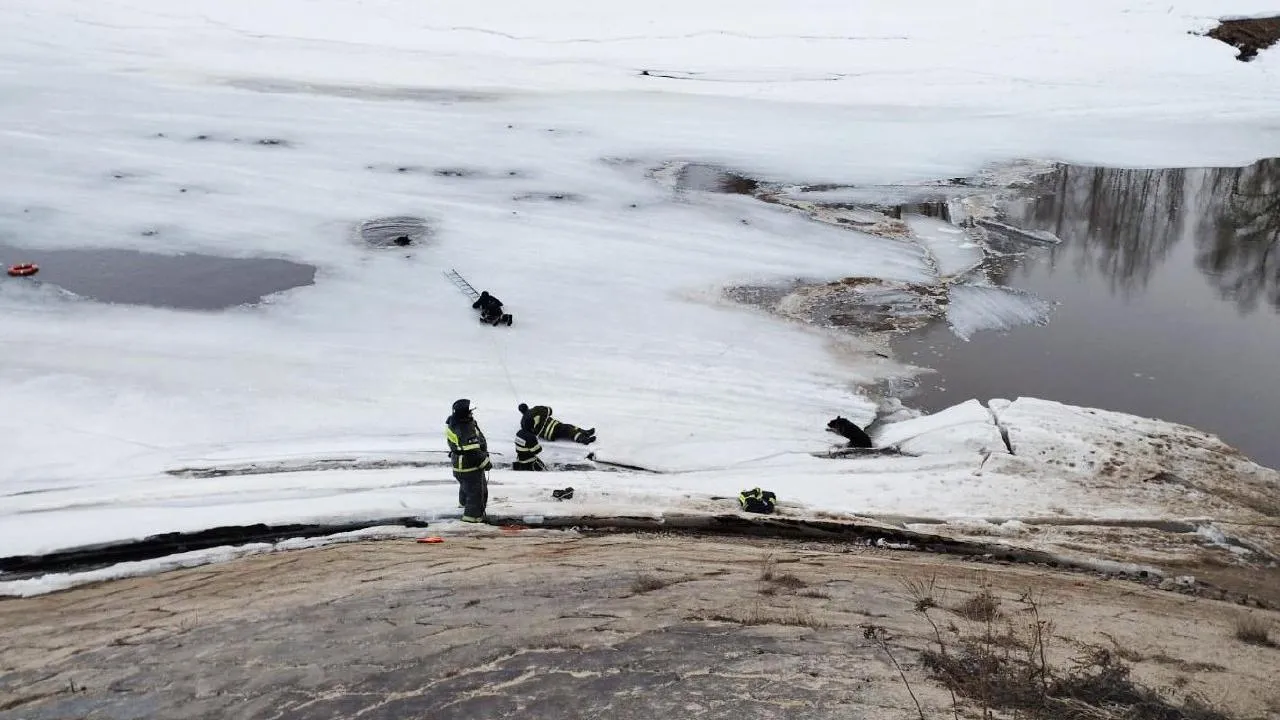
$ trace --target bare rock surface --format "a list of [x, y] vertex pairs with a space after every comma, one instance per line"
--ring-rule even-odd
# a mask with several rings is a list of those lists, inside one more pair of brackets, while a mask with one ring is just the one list
[[[913, 579], [930, 584], [934, 619], [948, 634], [972, 623], [950, 610], [985, 587], [1000, 602], [999, 621], [1013, 629], [1027, 622], [1027, 591], [1039, 598], [1037, 612], [1053, 621], [1050, 656], [1062, 664], [1089, 645], [1123, 647], [1141, 681], [1180, 695], [1194, 692], [1240, 716], [1262, 716], [1280, 703], [1273, 681], [1280, 650], [1235, 641], [1230, 628], [1243, 612], [1274, 623], [1276, 614], [1127, 583], [1037, 568], [974, 564], [942, 556], [824, 544], [649, 534], [598, 536], [529, 534], [451, 538], [439, 545], [386, 540], [264, 556], [0, 603], [0, 718], [35, 720], [58, 718], [598, 718], [911, 718], [919, 713], [886, 649], [894, 655], [927, 717], [951, 716], [951, 696], [922, 667], [919, 654], [936, 636], [906, 585]], [[885, 648], [865, 636], [868, 624], [884, 628]]]

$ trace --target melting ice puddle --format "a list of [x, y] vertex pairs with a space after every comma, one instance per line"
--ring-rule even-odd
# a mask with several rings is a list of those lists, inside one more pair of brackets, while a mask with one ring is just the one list
[[1136, 170], [1066, 167], [1050, 179], [1045, 196], [1009, 207], [1010, 221], [1024, 229], [1052, 231], [1064, 241], [1058, 248], [1037, 250], [1006, 272], [1001, 282], [1058, 304], [1047, 327], [1022, 326], [1006, 333], [978, 332], [966, 343], [941, 322], [893, 340], [895, 356], [934, 369], [906, 399], [907, 404], [933, 411], [970, 397], [1013, 397], [1027, 395], [1181, 422], [1212, 432], [1264, 465], [1280, 468], [1280, 446], [1275, 441], [1275, 427], [1280, 418], [1280, 191], [1280, 158], [1243, 168]]
[[730, 194], [752, 195], [760, 186], [760, 181], [714, 166], [700, 163], [690, 163], [681, 166], [675, 178], [677, 189]]
[[118, 249], [41, 250], [18, 248], [0, 244], [0, 261], [6, 265], [31, 262], [39, 266], [40, 272], [31, 278], [16, 279], [0, 276], [0, 283], [39, 282], [57, 286], [86, 299], [102, 302], [197, 310], [215, 310], [255, 303], [270, 294], [314, 283], [315, 267], [276, 258], [231, 258], [196, 254], [166, 255]]

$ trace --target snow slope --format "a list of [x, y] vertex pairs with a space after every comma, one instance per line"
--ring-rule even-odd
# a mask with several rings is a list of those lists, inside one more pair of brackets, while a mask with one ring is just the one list
[[[875, 407], [859, 388], [903, 369], [863, 352], [856, 340], [781, 321], [722, 301], [722, 286], [789, 278], [863, 276], [918, 283], [937, 269], [904, 245], [831, 227], [736, 196], [672, 194], [645, 173], [667, 160], [703, 160], [782, 182], [886, 183], [960, 176], [998, 159], [1048, 157], [1104, 164], [1241, 164], [1280, 147], [1280, 84], [1274, 83], [1275, 51], [1245, 66], [1228, 46], [1186, 34], [1220, 12], [1257, 12], [1264, 2], [1086, 2], [1045, 9], [1012, 2], [828, 3], [819, 0], [743, 10], [710, 0], [615, 7], [564, 0], [528, 5], [506, 1], [436, 7], [400, 0], [200, 0], [196, 2], [16, 0], [0, 5], [0, 243], [21, 247], [92, 247], [288, 258], [318, 266], [317, 285], [280, 294], [262, 305], [213, 314], [98, 304], [8, 280], [0, 281], [6, 343], [0, 344], [0, 556], [232, 522], [451, 513], [455, 495], [443, 468], [308, 472], [203, 481], [163, 473], [196, 460], [316, 456], [352, 450], [373, 457], [440, 450], [440, 425], [453, 398], [470, 397], [497, 451], [515, 431], [517, 402], [550, 403], [564, 420], [598, 427], [600, 456], [670, 472], [666, 475], [606, 473], [516, 479], [495, 472], [495, 494], [518, 506], [571, 482], [607, 505], [649, 507], [764, 485], [814, 507], [912, 513], [1033, 512], [1050, 504], [1106, 509], [1058, 483], [1021, 496], [1016, 477], [975, 474], [975, 438], [991, 439], [991, 427], [962, 432], [922, 457], [843, 464], [811, 457], [830, 443], [821, 429], [835, 413], [866, 423]], [[428, 244], [405, 251], [372, 251], [353, 239], [360, 221], [391, 215], [423, 216], [435, 230]], [[441, 272], [452, 267], [503, 299], [518, 321], [510, 331], [484, 328]], [[933, 232], [934, 254], [958, 271], [968, 250]]]

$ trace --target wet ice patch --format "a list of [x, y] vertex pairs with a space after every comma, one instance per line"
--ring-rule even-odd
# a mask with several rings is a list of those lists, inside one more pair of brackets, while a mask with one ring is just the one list
[[418, 164], [384, 163], [375, 163], [364, 166], [366, 170], [380, 173], [404, 175], [428, 175], [439, 178], [454, 179], [488, 179], [519, 178], [527, 176], [524, 172], [515, 169], [501, 170], [493, 170], [457, 165], [434, 167], [430, 167]]
[[433, 88], [388, 86], [368, 84], [354, 85], [261, 78], [241, 78], [224, 81], [227, 85], [241, 89], [266, 93], [323, 95], [363, 100], [410, 101], [445, 104], [493, 101], [503, 97], [497, 93]]
[[357, 232], [358, 238], [367, 246], [376, 248], [407, 247], [419, 244], [431, 235], [431, 228], [426, 219], [414, 216], [393, 216], [367, 220], [360, 223]]
[[966, 185], [957, 180], [911, 185], [863, 185], [853, 186], [831, 185], [812, 185], [786, 188], [782, 196], [793, 200], [821, 205], [870, 206], [885, 208], [906, 205], [934, 203], [943, 204], [951, 198], [965, 193]]
[[371, 171], [392, 174], [425, 174], [430, 172], [430, 169], [420, 165], [406, 164], [395, 164], [380, 163], [366, 165], [366, 169]]
[[648, 172], [649, 177], [664, 187], [676, 193], [701, 192], [724, 194], [753, 195], [765, 185], [762, 181], [717, 165], [679, 161], [673, 161], [659, 165]]
[[950, 288], [950, 298], [946, 313], [947, 322], [957, 336], [967, 341], [974, 333], [984, 330], [1003, 330], [1022, 325], [1042, 325], [1048, 322], [1053, 307], [1052, 303], [1025, 292], [995, 286], [955, 285]]
[[983, 247], [967, 235], [963, 229], [943, 220], [918, 214], [908, 214], [903, 217], [915, 241], [925, 248], [935, 265], [939, 277], [954, 277], [973, 270], [982, 264], [985, 256]]
[[[220, 133], [206, 132], [201, 132], [185, 137], [189, 141], [199, 143], [217, 143], [238, 144], [263, 147], [276, 147], [281, 148], [293, 146], [292, 141], [277, 137], [244, 137]], [[155, 133], [155, 138], [181, 139], [182, 136], [170, 133]]]
[[585, 199], [582, 195], [570, 192], [528, 192], [515, 195], [511, 199], [520, 202], [534, 202], [545, 201], [568, 202], [580, 202]]
[[1062, 241], [1057, 235], [1046, 230], [1029, 230], [986, 218], [975, 219], [975, 226], [982, 232], [985, 244], [994, 251], [1007, 254], [1019, 254], [1038, 247], [1050, 247], [1058, 244]]
[[853, 277], [830, 283], [810, 284], [797, 283], [780, 293], [778, 289], [755, 287], [733, 288], [729, 295], [737, 300], [767, 307], [784, 316], [812, 323], [845, 328], [867, 333], [901, 332], [921, 326], [940, 316], [946, 304], [946, 286], [884, 280], [876, 278]]

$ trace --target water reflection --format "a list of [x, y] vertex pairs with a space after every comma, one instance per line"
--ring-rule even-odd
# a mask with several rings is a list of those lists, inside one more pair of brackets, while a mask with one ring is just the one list
[[1060, 235], [1062, 243], [1051, 250], [1037, 247], [1015, 258], [1001, 282], [1056, 303], [1053, 317], [1046, 327], [1022, 327], [1006, 333], [977, 333], [971, 342], [958, 341], [946, 326], [936, 325], [893, 341], [894, 356], [938, 371], [921, 377], [905, 399], [909, 405], [933, 411], [968, 398], [1032, 396], [1184, 423], [1212, 432], [1264, 464], [1280, 469], [1280, 448], [1274, 430], [1280, 398], [1275, 359], [1280, 356], [1280, 170], [1280, 158], [1242, 168], [1150, 170], [1063, 167], [1049, 177], [1039, 196], [1008, 207], [1009, 223]]
[[1220, 214], [1221, 219], [1215, 232], [1197, 238], [1196, 266], [1209, 276], [1223, 297], [1234, 301], [1243, 312], [1253, 311], [1262, 300], [1273, 308], [1280, 309], [1280, 253], [1276, 252], [1280, 239], [1280, 158], [1263, 161], [1231, 173], [1231, 184]]
[[1127, 297], [1141, 293], [1178, 243], [1184, 240], [1195, 244], [1195, 265], [1222, 297], [1234, 303], [1241, 313], [1253, 312], [1262, 301], [1280, 310], [1280, 217], [1280, 159], [1268, 159], [1243, 168], [1134, 169], [1064, 166], [1046, 179], [1037, 197], [1010, 203], [1006, 208], [1011, 223], [1029, 229], [1051, 231], [1065, 242], [1050, 254], [1049, 263], [1071, 262], [1079, 275], [1092, 270], [1105, 277], [1112, 291]]

